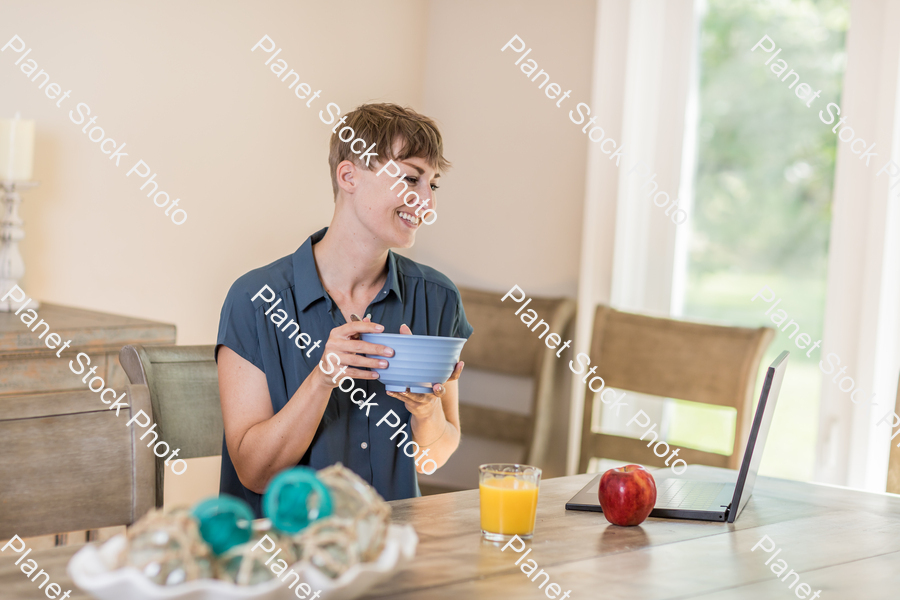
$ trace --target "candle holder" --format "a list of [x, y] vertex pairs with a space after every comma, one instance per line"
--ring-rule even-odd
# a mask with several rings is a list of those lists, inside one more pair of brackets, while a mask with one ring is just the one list
[[[25, 266], [18, 247], [18, 242], [26, 236], [22, 227], [23, 223], [18, 214], [18, 208], [21, 201], [19, 191], [33, 188], [37, 186], [39, 182], [27, 181], [0, 181], [0, 197], [3, 207], [3, 216], [0, 222], [0, 298], [6, 295], [8, 291], [18, 284], [25, 272]], [[0, 312], [8, 312], [17, 310], [12, 301], [8, 299], [0, 301]], [[32, 300], [27, 308], [39, 308], [39, 303]]]

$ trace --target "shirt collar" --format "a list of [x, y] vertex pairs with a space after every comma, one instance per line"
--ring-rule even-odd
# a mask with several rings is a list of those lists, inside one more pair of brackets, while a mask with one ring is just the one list
[[294, 274], [294, 294], [298, 312], [305, 311], [312, 303], [321, 298], [328, 298], [318, 275], [313, 254], [312, 245], [322, 239], [327, 230], [327, 226], [311, 235], [298, 249], [294, 254], [292, 258]]
[[[319, 299], [328, 297], [319, 277], [314, 258], [312, 246], [323, 238], [328, 228], [326, 227], [311, 235], [298, 249], [292, 256], [294, 275], [294, 293], [298, 311], [305, 311], [311, 304]], [[388, 269], [387, 277], [383, 287], [372, 303], [378, 302], [387, 297], [389, 291], [393, 291], [402, 304], [402, 295], [399, 280], [397, 260], [395, 254], [389, 250], [387, 263]]]
[[376, 301], [380, 301], [387, 296], [387, 292], [392, 290], [395, 294], [402, 305], [403, 300], [399, 278], [397, 261], [396, 256], [393, 252], [389, 250], [387, 263], [388, 267], [387, 279], [378, 297], [376, 297]]

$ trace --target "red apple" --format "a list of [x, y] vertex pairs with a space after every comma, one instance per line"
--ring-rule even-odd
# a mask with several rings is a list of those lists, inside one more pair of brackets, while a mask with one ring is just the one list
[[655, 504], [657, 494], [655, 482], [651, 474], [641, 466], [632, 464], [623, 467], [611, 469], [605, 472], [600, 480], [599, 489], [599, 500], [604, 514], [609, 522], [622, 526], [634, 526], [643, 522], [651, 512]]

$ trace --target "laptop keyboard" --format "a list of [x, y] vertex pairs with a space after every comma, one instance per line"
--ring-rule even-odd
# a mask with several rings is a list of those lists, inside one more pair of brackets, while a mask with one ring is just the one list
[[720, 483], [672, 479], [667, 479], [657, 490], [656, 508], [683, 509], [709, 509], [726, 484]]

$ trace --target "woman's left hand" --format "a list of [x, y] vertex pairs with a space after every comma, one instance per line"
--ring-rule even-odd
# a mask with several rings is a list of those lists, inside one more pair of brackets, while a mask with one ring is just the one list
[[[420, 419], [427, 419], [433, 415], [435, 411], [441, 409], [441, 399], [447, 391], [443, 384], [433, 384], [433, 393], [391, 392], [385, 392], [390, 396], [402, 401], [411, 414]], [[464, 368], [464, 364], [461, 360], [456, 365], [447, 383], [458, 380]], [[403, 324], [400, 328], [400, 334], [411, 335], [411, 330], [407, 325]]]

